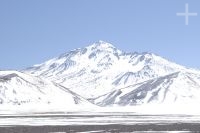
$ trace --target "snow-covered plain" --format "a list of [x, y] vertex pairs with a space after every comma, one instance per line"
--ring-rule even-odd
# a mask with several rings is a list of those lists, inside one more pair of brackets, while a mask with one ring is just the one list
[[17, 125], [36, 126], [55, 125], [59, 126], [60, 125], [99, 125], [116, 124], [127, 125], [144, 124], [146, 123], [151, 124], [158, 123], [162, 124], [179, 123], [200, 123], [200, 115], [173, 115], [169, 114], [161, 115], [152, 115], [146, 114], [142, 115], [142, 114], [118, 112], [114, 113], [97, 113], [91, 112], [79, 113], [75, 112], [71, 113], [70, 112], [66, 114], [40, 114], [18, 115], [10, 115], [8, 116], [4, 115], [4, 117], [0, 116], [0, 126], [10, 126]]
[[32, 133], [39, 132], [99, 132], [97, 133], [105, 132], [109, 133], [114, 132], [134, 132], [138, 131], [147, 132], [163, 132], [167, 133], [176, 132], [196, 132], [200, 130], [199, 124], [200, 122], [200, 115], [188, 115], [178, 114], [174, 115], [170, 114], [160, 115], [139, 114], [130, 112], [73, 112], [69, 112], [67, 113], [53, 113], [37, 114], [5, 115], [0, 115], [0, 131], [3, 132], [5, 131], [8, 132], [13, 130], [17, 133], [28, 132]]

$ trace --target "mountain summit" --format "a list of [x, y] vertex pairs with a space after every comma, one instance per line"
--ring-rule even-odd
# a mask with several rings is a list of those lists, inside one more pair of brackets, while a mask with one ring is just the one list
[[89, 47], [98, 48], [102, 48], [100, 49], [104, 48], [102, 49], [109, 48], [115, 48], [112, 44], [101, 40], [99, 40], [99, 41], [89, 46]]
[[65, 53], [57, 57], [43, 63], [27, 69], [23, 71], [32, 75], [41, 77], [62, 85], [77, 93], [78, 94], [100, 106], [117, 105], [134, 105], [150, 103], [170, 103], [193, 102], [200, 101], [200, 71], [186, 68], [185, 67], [169, 61], [152, 53], [127, 53], [118, 49], [111, 44], [103, 41], [98, 42], [84, 48], [79, 48]]

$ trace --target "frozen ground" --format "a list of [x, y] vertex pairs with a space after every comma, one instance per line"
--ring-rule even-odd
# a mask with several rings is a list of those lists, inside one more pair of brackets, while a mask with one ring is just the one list
[[153, 115], [132, 113], [128, 112], [124, 113], [118, 112], [112, 113], [114, 112], [105, 112], [101, 113], [95, 112], [71, 112], [65, 113], [63, 112], [51, 113], [46, 112], [46, 113], [29, 114], [11, 115], [0, 115], [0, 133], [33, 133], [68, 132], [127, 132], [135, 132], [137, 131], [150, 132], [154, 131], [159, 132], [189, 132], [200, 131], [200, 117], [199, 115], [167, 114]]

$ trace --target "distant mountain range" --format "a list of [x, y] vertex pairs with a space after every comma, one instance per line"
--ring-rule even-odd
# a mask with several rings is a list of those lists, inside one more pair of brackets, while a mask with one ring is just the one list
[[65, 53], [55, 58], [49, 60], [45, 62], [26, 69], [22, 71], [0, 71], [0, 104], [18, 104], [16, 105], [31, 103], [56, 104], [58, 103], [64, 106], [73, 105], [77, 106], [82, 105], [94, 106], [93, 104], [100, 106], [132, 106], [152, 103], [157, 104], [161, 104], [165, 103], [170, 104], [176, 103], [177, 104], [191, 104], [200, 103], [200, 71], [198, 70], [188, 68], [169, 61], [159, 56], [152, 53], [127, 53], [118, 49], [111, 44], [103, 41], [100, 41], [84, 48], [79, 48]]

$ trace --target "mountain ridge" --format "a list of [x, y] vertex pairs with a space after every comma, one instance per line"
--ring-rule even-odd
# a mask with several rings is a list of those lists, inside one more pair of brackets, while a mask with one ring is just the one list
[[[23, 109], [30, 108], [35, 109], [33, 108], [40, 110], [43, 106], [47, 107], [46, 110], [48, 110], [48, 108], [63, 109], [69, 109], [74, 107], [75, 108], [79, 106], [82, 107], [84, 106], [89, 107], [95, 106], [87, 100], [66, 88], [60, 86], [55, 83], [51, 82], [39, 77], [37, 77], [16, 71], [0, 71], [0, 107], [8, 107], [10, 111], [11, 110]], [[0, 111], [2, 111], [1, 108]], [[23, 107], [25, 108], [20, 108]]]

